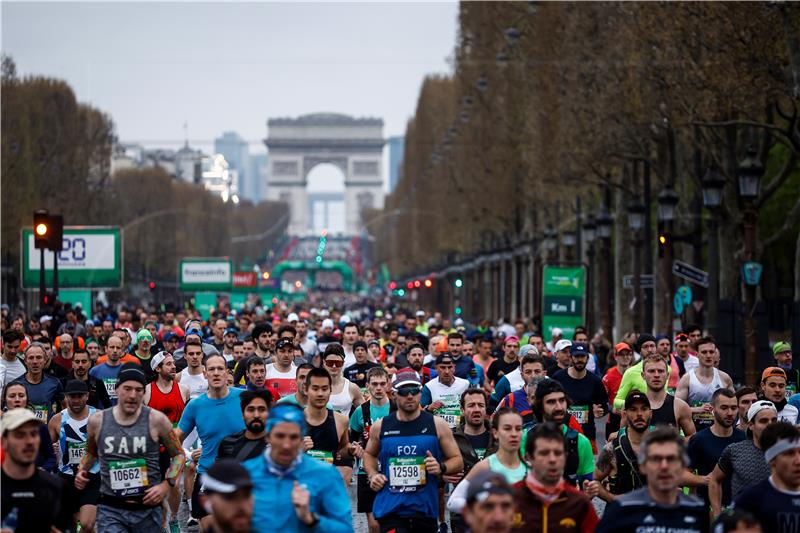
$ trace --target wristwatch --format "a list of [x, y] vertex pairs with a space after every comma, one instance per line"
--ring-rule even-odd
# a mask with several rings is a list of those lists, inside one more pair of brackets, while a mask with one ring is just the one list
[[439, 462], [440, 471], [440, 475], [445, 475], [447, 472], [447, 467], [445, 462]]

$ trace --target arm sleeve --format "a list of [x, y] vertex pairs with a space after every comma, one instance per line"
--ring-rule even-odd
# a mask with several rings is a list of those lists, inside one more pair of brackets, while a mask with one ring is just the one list
[[624, 407], [624, 401], [631, 389], [633, 384], [633, 374], [626, 371], [622, 378], [621, 382], [614, 401], [613, 407], [618, 410], [622, 410]]
[[432, 396], [430, 390], [427, 386], [423, 386], [420, 403], [424, 408], [432, 403]]
[[196, 405], [196, 401], [190, 401], [186, 406], [182, 414], [181, 418], [179, 422], [178, 427], [183, 433], [189, 435], [195, 427], [195, 417], [194, 413]]
[[696, 438], [692, 438], [688, 440], [687, 450], [687, 454], [690, 460], [689, 469], [693, 471], [697, 471], [699, 460], [698, 462], [699, 446], [697, 445], [698, 439]]
[[583, 435], [578, 435], [578, 448], [579, 462], [578, 469], [576, 473], [581, 479], [591, 480], [594, 469], [594, 457], [590, 441]]
[[506, 395], [510, 393], [510, 384], [506, 376], [503, 376], [497, 383], [493, 392], [491, 396], [491, 400], [495, 402], [500, 402]]
[[327, 489], [319, 493], [321, 500], [319, 509], [316, 511], [319, 517], [319, 523], [315, 529], [321, 531], [328, 533], [349, 533], [353, 531], [350, 500], [343, 484], [337, 470], [332, 469], [330, 476], [331, 480], [327, 485]]
[[451, 513], [455, 512], [460, 513], [466, 503], [466, 497], [469, 486], [469, 480], [463, 478], [462, 481], [456, 485], [447, 502], [447, 508]]

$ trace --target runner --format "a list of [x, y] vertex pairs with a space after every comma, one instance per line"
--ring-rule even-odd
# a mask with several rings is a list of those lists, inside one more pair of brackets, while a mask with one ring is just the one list
[[[101, 478], [100, 496], [97, 509], [97, 530], [103, 532], [160, 533], [162, 521], [162, 502], [179, 478], [185, 459], [179, 440], [172, 430], [172, 425], [166, 416], [143, 405], [146, 377], [142, 367], [127, 363], [119, 372], [117, 388], [118, 405], [90, 415], [89, 419], [86, 451], [75, 477], [75, 486], [80, 490], [85, 490], [90, 480], [89, 473], [99, 459]], [[159, 462], [159, 445], [164, 445], [171, 459], [165, 476], [161, 475]]]
[[690, 372], [699, 366], [699, 361], [697, 357], [690, 352], [691, 342], [689, 336], [684, 333], [678, 333], [675, 338], [675, 350], [674, 355], [683, 361], [684, 367], [686, 372]]
[[561, 339], [555, 343], [553, 357], [547, 366], [547, 374], [552, 377], [557, 372], [569, 368], [572, 364], [570, 349], [573, 342], [567, 339]]
[[736, 498], [735, 508], [749, 511], [759, 520], [764, 531], [772, 533], [795, 533], [800, 522], [800, 510], [798, 506], [798, 495], [800, 495], [800, 432], [795, 425], [785, 422], [778, 422], [767, 427], [762, 434], [761, 443], [765, 452], [765, 459], [771, 469], [769, 478], [745, 490]]
[[748, 426], [747, 414], [752, 403], [758, 399], [756, 389], [745, 386], [738, 389], [735, 394], [737, 399], [738, 415], [736, 428], [744, 432], [747, 432]]
[[777, 412], [773, 403], [763, 400], [758, 400], [752, 404], [748, 412], [748, 428], [747, 433], [748, 439], [728, 446], [723, 451], [717, 464], [711, 474], [708, 489], [712, 512], [713, 516], [718, 516], [722, 510], [722, 484], [728, 476], [731, 480], [731, 496], [734, 501], [742, 491], [768, 478], [770, 472], [760, 440], [762, 434], [767, 426], [777, 421]]
[[[224, 358], [220, 355], [212, 355], [206, 359], [206, 374], [208, 382], [208, 391], [187, 404], [175, 431], [180, 441], [184, 440], [195, 428], [202, 444], [197, 467], [197, 476], [201, 475], [214, 463], [220, 441], [227, 435], [245, 429], [241, 416], [240, 397], [242, 390], [229, 387], [227, 381], [228, 374]], [[205, 511], [199, 501], [201, 487], [196, 478], [193, 486], [191, 510], [192, 517], [204, 523]]]
[[[640, 470], [638, 460], [641, 442], [649, 429], [652, 413], [649, 400], [644, 393], [634, 390], [628, 396], [625, 401], [625, 414], [628, 424], [625, 431], [615, 437], [607, 443], [597, 460], [592, 481], [586, 483], [584, 489], [588, 496], [597, 496], [607, 502], [613, 501], [620, 495], [628, 493], [643, 487], [644, 483]], [[608, 489], [601, 483], [607, 477], [610, 481]]]
[[277, 403], [281, 404], [286, 403], [290, 403], [300, 407], [302, 409], [304, 409], [308, 403], [308, 397], [306, 393], [305, 386], [306, 377], [309, 371], [315, 367], [310, 363], [305, 363], [298, 366], [295, 373], [295, 383], [296, 393], [282, 397]]
[[[489, 409], [493, 411], [496, 407], [505, 397], [514, 392], [523, 388], [526, 383], [532, 378], [531, 373], [535, 375], [544, 375], [544, 360], [541, 358], [542, 368], [542, 372], [535, 372], [529, 365], [533, 358], [539, 356], [535, 348], [531, 345], [525, 345], [520, 348], [519, 355], [520, 365], [515, 369], [509, 373], [501, 377], [495, 385], [493, 392], [491, 393]], [[528, 361], [528, 368], [523, 368], [523, 361]], [[528, 373], [527, 378], [522, 375], [523, 369]]]
[[494, 415], [492, 422], [492, 434], [498, 445], [496, 452], [475, 465], [458, 484], [448, 500], [447, 508], [452, 512], [460, 513], [466, 502], [466, 496], [472, 479], [483, 472], [490, 471], [501, 474], [511, 484], [524, 480], [528, 471], [526, 464], [521, 460], [520, 448], [522, 432], [522, 417], [514, 410], [507, 408], [503, 408]]
[[[223, 343], [221, 353], [228, 364], [237, 362], [234, 349], [237, 342], [239, 342], [239, 331], [234, 327], [225, 327], [223, 334]], [[241, 350], [243, 353], [243, 345]]]
[[[3, 390], [2, 412], [4, 412], [15, 409], [24, 408], [30, 410], [28, 400], [28, 393], [26, 387], [20, 382], [15, 382], [6, 386]], [[46, 471], [53, 471], [56, 467], [57, 463], [52, 443], [47, 426], [43, 424], [39, 427], [40, 435], [39, 453], [36, 462], [36, 466]]]
[[[697, 474], [701, 476], [707, 476], [713, 471], [721, 456], [723, 451], [728, 445], [745, 440], [746, 436], [744, 432], [734, 428], [737, 411], [737, 403], [735, 395], [726, 389], [718, 389], [712, 397], [714, 424], [710, 427], [700, 431], [689, 440], [687, 450], [690, 461], [690, 468]], [[731, 501], [731, 492], [730, 479], [726, 477], [722, 487], [722, 506], [728, 506]], [[707, 486], [700, 485], [698, 489], [698, 496], [704, 500], [706, 506], [710, 506]]]
[[606, 507], [603, 517], [596, 529], [597, 533], [615, 532], [630, 533], [646, 531], [679, 531], [683, 533], [705, 533], [709, 530], [708, 513], [702, 501], [697, 498], [683, 494], [678, 489], [684, 468], [688, 466], [686, 451], [683, 441], [673, 428], [659, 427], [648, 433], [641, 442], [640, 457], [640, 470], [646, 478], [646, 486], [632, 492], [620, 496]]
[[70, 495], [66, 497], [65, 503], [73, 503], [71, 512], [76, 513], [82, 532], [90, 533], [94, 530], [100, 486], [100, 464], [95, 464], [89, 472], [89, 483], [84, 491], [76, 491], [75, 486], [75, 477], [81, 460], [86, 451], [89, 416], [97, 410], [93, 407], [88, 406], [89, 391], [85, 382], [77, 380], [69, 380], [65, 387], [67, 408], [55, 415], [48, 424], [50, 436], [59, 459], [58, 475], [65, 481], [65, 488]]
[[[188, 387], [175, 382], [176, 366], [172, 355], [162, 351], [153, 356], [149, 362], [156, 375], [156, 380], [146, 385], [143, 401], [145, 405], [164, 414], [172, 424], [173, 428], [177, 426], [186, 405], [190, 398]], [[180, 502], [180, 487], [176, 484], [170, 488], [166, 501], [171, 512], [168, 518], [168, 525], [171, 533], [179, 533], [180, 529], [177, 518]], [[165, 474], [170, 464], [171, 458], [167, 450], [162, 446], [159, 453], [159, 463], [162, 476]]]
[[506, 379], [512, 376], [518, 371], [522, 384], [521, 388], [513, 391], [502, 397], [496, 408], [509, 407], [514, 409], [522, 415], [524, 419], [531, 409], [528, 399], [527, 385], [535, 379], [546, 377], [544, 358], [537, 355], [525, 355], [520, 362], [520, 367], [509, 374], [501, 378], [490, 400], [490, 404], [493, 404], [492, 399], [496, 396], [497, 392], [504, 388], [503, 384]]
[[116, 384], [118, 374], [122, 366], [121, 359], [123, 352], [123, 341], [117, 336], [111, 336], [107, 342], [107, 357], [106, 361], [95, 366], [89, 371], [89, 375], [103, 383], [112, 406], [117, 405]]
[[547, 422], [537, 426], [531, 431], [525, 447], [525, 459], [530, 469], [525, 479], [514, 484], [515, 516], [511, 531], [520, 532], [543, 531], [578, 531], [582, 533], [592, 533], [598, 522], [597, 515], [589, 498], [578, 490], [569, 482], [565, 480], [565, 465], [568, 461], [568, 445], [560, 428], [554, 422]]
[[270, 390], [278, 393], [280, 397], [288, 396], [296, 392], [296, 368], [293, 362], [293, 341], [286, 339], [280, 339], [276, 345], [276, 355], [273, 362], [266, 366], [265, 386]]
[[437, 377], [425, 384], [422, 390], [421, 404], [425, 410], [441, 417], [446, 421], [452, 430], [460, 425], [461, 414], [460, 401], [462, 395], [470, 386], [466, 379], [459, 378], [454, 375], [454, 362], [450, 354], [440, 354], [435, 360]]
[[8, 329], [2, 333], [3, 340], [2, 359], [0, 359], [0, 387], [1, 387], [18, 379], [26, 373], [26, 368], [18, 356], [20, 345], [24, 338], [23, 334], [15, 330]]
[[[397, 409], [396, 404], [388, 397], [389, 376], [384, 368], [378, 366], [370, 369], [367, 373], [368, 400], [352, 413], [349, 421], [350, 441], [360, 443], [362, 449], [366, 447], [369, 437], [370, 429], [374, 422], [381, 419]], [[367, 520], [370, 533], [379, 533], [379, 526], [372, 513], [372, 509], [376, 493], [369, 486], [362, 459], [359, 463], [357, 479], [357, 512], [367, 514]]]
[[[623, 341], [615, 345], [613, 357], [616, 365], [610, 368], [602, 378], [602, 382], [606, 390], [611, 406], [615, 403], [616, 396], [620, 386], [623, 375], [627, 369], [631, 366], [633, 359], [633, 352], [629, 345]], [[620, 415], [613, 409], [609, 414], [606, 425], [605, 434], [607, 436], [619, 429], [621, 421]]]
[[476, 364], [471, 357], [464, 355], [464, 338], [462, 334], [457, 332], [452, 332], [447, 335], [447, 349], [453, 360], [455, 367], [454, 372], [455, 376], [467, 380], [471, 386], [478, 386], [483, 387], [485, 380], [483, 368]]
[[319, 349], [316, 342], [308, 337], [308, 322], [304, 319], [299, 319], [295, 325], [297, 331], [296, 344], [302, 348], [305, 355], [305, 362], [311, 362], [318, 353]]
[[[568, 400], [563, 387], [560, 383], [552, 379], [547, 379], [539, 384], [536, 389], [535, 396], [534, 411], [542, 422], [555, 422], [561, 430], [567, 443], [566, 454], [566, 463], [563, 468], [565, 478], [575, 486], [582, 486], [584, 481], [588, 481], [592, 479], [594, 467], [593, 462], [593, 454], [590, 440], [578, 431], [567, 425], [571, 416], [568, 412]], [[536, 429], [535, 427], [525, 433], [525, 440]], [[523, 442], [523, 449], [527, 450]]]
[[652, 412], [651, 425], [667, 425], [680, 429], [687, 438], [696, 432], [695, 425], [692, 420], [691, 410], [686, 402], [668, 393], [666, 387], [668, 372], [668, 367], [665, 361], [658, 356], [652, 356], [642, 362], [642, 373], [645, 381], [646, 391]]
[[779, 368], [783, 369], [787, 376], [786, 397], [788, 398], [797, 393], [800, 382], [800, 369], [794, 365], [792, 347], [790, 343], [782, 341], [774, 343], [772, 351], [776, 364]]
[[787, 391], [787, 380], [785, 371], [781, 368], [777, 367], [769, 367], [763, 371], [761, 382], [762, 398], [772, 402], [776, 407], [778, 411], [778, 420], [794, 424], [798, 424], [798, 408], [788, 403], [786, 389]]
[[446, 421], [420, 409], [422, 385], [416, 374], [408, 371], [398, 372], [393, 386], [396, 391], [398, 410], [375, 422], [371, 429], [363, 464], [371, 487], [377, 494], [373, 507], [373, 512], [383, 532], [410, 533], [433, 533], [437, 532], [438, 500], [438, 477], [449, 472], [458, 472], [464, 469], [460, 454]]
[[211, 466], [201, 479], [207, 491], [201, 497], [201, 502], [207, 510], [209, 517], [208, 524], [203, 533], [250, 533], [254, 502], [252, 491], [253, 485], [249, 474], [245, 468], [237, 462], [231, 459], [221, 459]]
[[427, 384], [436, 374], [428, 367], [423, 365], [425, 355], [424, 348], [421, 344], [415, 343], [410, 346], [406, 355], [406, 359], [408, 363], [407, 367], [402, 368], [397, 372], [404, 370], [411, 370], [416, 373], [422, 384]]
[[[477, 475], [473, 478], [466, 496], [466, 505], [462, 508], [463, 519], [469, 527], [470, 533], [504, 533], [510, 530], [513, 521], [514, 511], [513, 490], [502, 475], [490, 471], [486, 471]], [[455, 516], [451, 515], [451, 519]]]
[[69, 380], [77, 380], [86, 384], [88, 392], [88, 405], [99, 409], [103, 409], [111, 406], [111, 402], [104, 384], [99, 380], [89, 375], [92, 365], [88, 352], [84, 349], [77, 349], [74, 354], [72, 360], [72, 368], [63, 384], [65, 385]]
[[253, 482], [254, 510], [251, 526], [256, 533], [289, 533], [315, 531], [330, 533], [351, 533], [353, 529], [348, 495], [338, 472], [329, 464], [301, 453], [306, 424], [303, 412], [297, 406], [280, 404], [271, 410], [267, 423], [268, 446], [262, 455], [243, 463]]
[[361, 448], [358, 442], [350, 444], [348, 429], [349, 420], [345, 415], [326, 407], [331, 397], [331, 385], [332, 381], [330, 375], [325, 369], [316, 368], [309, 371], [306, 377], [305, 389], [308, 396], [308, 404], [304, 410], [308, 431], [304, 439], [304, 447], [307, 454], [315, 458], [337, 466], [345, 483], [348, 484], [352, 475], [353, 463], [351, 455], [356, 456], [361, 455]]
[[348, 367], [356, 363], [356, 360], [354, 352], [354, 344], [360, 337], [360, 331], [358, 325], [348, 319], [347, 322], [342, 329], [342, 345], [345, 355], [344, 366]]
[[43, 372], [46, 356], [44, 346], [40, 343], [34, 342], [25, 348], [24, 361], [28, 371], [13, 382], [23, 384], [27, 391], [29, 406], [37, 417], [45, 424], [58, 412], [63, 408], [64, 401], [62, 384], [57, 379]]
[[337, 343], [331, 343], [326, 348], [322, 357], [323, 366], [329, 373], [332, 379], [332, 383], [330, 399], [333, 409], [349, 417], [352, 409], [359, 406], [363, 401], [363, 396], [358, 386], [343, 377], [342, 373], [345, 360], [345, 356], [343, 346]]
[[[484, 375], [488, 377], [488, 370], [490, 366], [495, 359], [491, 354], [492, 346], [492, 342], [491, 338], [484, 336], [478, 336], [474, 341], [476, 352], [472, 359], [477, 364], [483, 369]], [[486, 379], [484, 383], [484, 387], [489, 393], [488, 389], [491, 385], [490, 380]]]
[[245, 429], [227, 436], [220, 443], [216, 460], [218, 462], [224, 459], [232, 459], [239, 463], [259, 456], [265, 448], [267, 443], [266, 436], [266, 422], [273, 399], [269, 391], [263, 390], [247, 390], [240, 395], [240, 402]]
[[519, 359], [518, 354], [520, 346], [517, 337], [511, 336], [506, 338], [503, 344], [503, 358], [495, 360], [490, 364], [486, 374], [486, 379], [490, 382], [490, 386], [493, 390], [502, 376], [511, 372], [519, 366]]
[[0, 506], [0, 529], [23, 532], [51, 532], [53, 527], [65, 532], [74, 525], [71, 508], [67, 500], [68, 490], [63, 480], [36, 467], [36, 459], [39, 454], [41, 420], [28, 409], [18, 408], [4, 412], [0, 425], [2, 429], [2, 448], [4, 455], [0, 485], [2, 500]]
[[146, 328], [141, 328], [136, 335], [136, 345], [131, 354], [138, 359], [147, 378], [148, 383], [155, 380], [157, 376], [155, 372], [151, 367], [150, 360], [153, 354], [152, 351], [154, 340], [152, 333]]
[[367, 345], [364, 341], [358, 340], [353, 345], [353, 351], [356, 363], [344, 368], [343, 373], [344, 378], [356, 384], [364, 395], [367, 388], [367, 373], [372, 368], [380, 365], [379, 363], [368, 360], [369, 354]]
[[588, 345], [580, 342], [573, 342], [570, 348], [571, 366], [552, 375], [552, 379], [560, 382], [564, 388], [572, 404], [568, 407], [568, 412], [575, 417], [582, 427], [584, 435], [589, 439], [592, 445], [592, 449], [596, 452], [596, 432], [595, 419], [604, 417], [608, 409], [608, 396], [600, 378], [594, 374], [587, 371], [586, 365], [590, 356]]
[[190, 399], [196, 399], [208, 390], [208, 382], [206, 378], [203, 363], [203, 357], [202, 344], [199, 338], [187, 339], [184, 349], [184, 356], [188, 366], [176, 375], [175, 381], [188, 388]]
[[712, 426], [713, 422], [712, 407], [710, 401], [714, 391], [720, 388], [726, 388], [734, 392], [733, 383], [729, 375], [715, 367], [715, 363], [717, 350], [716, 341], [709, 337], [705, 337], [697, 340], [696, 347], [700, 366], [683, 376], [680, 381], [675, 396], [687, 402], [692, 409], [694, 423], [697, 430]]
[[[646, 334], [641, 334], [636, 341], [641, 358], [637, 363], [632, 365], [626, 370], [620, 383], [613, 407], [620, 413], [623, 409], [624, 400], [633, 389], [647, 393], [647, 386], [643, 374], [643, 369], [644, 361], [652, 356], [657, 356], [657, 349], [655, 339], [652, 335]], [[665, 386], [671, 372], [667, 361], [668, 374], [665, 380]]]

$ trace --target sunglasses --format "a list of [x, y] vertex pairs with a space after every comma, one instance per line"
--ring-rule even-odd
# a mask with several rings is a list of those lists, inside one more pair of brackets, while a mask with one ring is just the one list
[[344, 365], [344, 361], [334, 360], [327, 360], [324, 362], [325, 366], [337, 368], [341, 367]]
[[405, 397], [420, 394], [422, 388], [418, 387], [405, 387], [396, 390], [397, 395]]

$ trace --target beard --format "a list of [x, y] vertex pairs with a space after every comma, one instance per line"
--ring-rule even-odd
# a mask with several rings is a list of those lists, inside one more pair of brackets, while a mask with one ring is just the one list
[[252, 420], [246, 425], [247, 429], [253, 433], [258, 433], [262, 432], [265, 428], [265, 422], [259, 419]]
[[423, 366], [421, 362], [415, 362], [409, 362], [409, 367], [418, 372], [422, 369], [422, 365]]

